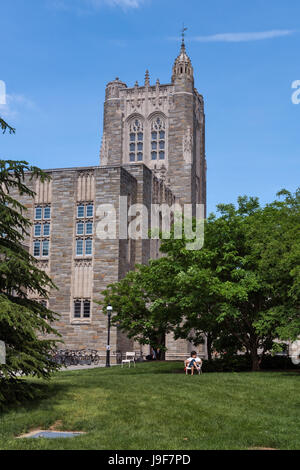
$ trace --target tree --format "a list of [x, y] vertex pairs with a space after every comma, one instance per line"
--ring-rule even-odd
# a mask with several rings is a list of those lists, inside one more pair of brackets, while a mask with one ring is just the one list
[[262, 334], [266, 334], [271, 330], [280, 340], [296, 340], [300, 332], [300, 245], [299, 241], [300, 227], [300, 189], [293, 194], [286, 190], [282, 190], [278, 194], [279, 199], [268, 205], [256, 215], [255, 220], [248, 228], [248, 242], [252, 247], [252, 257], [258, 259], [257, 266], [264, 283], [271, 291], [270, 300], [271, 305], [263, 318], [256, 322], [256, 329]]
[[113, 309], [118, 314], [113, 317], [112, 322], [119, 328], [126, 333], [128, 337], [133, 339], [141, 344], [149, 344], [156, 348], [165, 349], [165, 338], [166, 334], [173, 330], [174, 326], [180, 318], [180, 312], [178, 308], [178, 300], [173, 288], [173, 282], [176, 269], [176, 265], [171, 265], [165, 257], [155, 261], [151, 261], [149, 265], [138, 265], [134, 271], [129, 272], [125, 278], [118, 282], [108, 286], [106, 290], [102, 292], [104, 297], [102, 302], [97, 302], [104, 307], [104, 313], [107, 305], [112, 305]]
[[[283, 201], [277, 200], [261, 209], [256, 198], [239, 197], [237, 209], [231, 204], [217, 206], [221, 217], [211, 215], [206, 223], [204, 248], [190, 256], [189, 270], [181, 273], [178, 288], [183, 302], [194, 300], [193, 308], [186, 314], [186, 324], [190, 327], [197, 326], [197, 322], [202, 326], [206, 316], [202, 305], [205, 301], [211, 309], [211, 326], [216, 326], [215, 345], [216, 349], [225, 343], [232, 349], [247, 351], [252, 358], [252, 370], [259, 370], [260, 355], [279, 348], [278, 340], [295, 340], [300, 333], [299, 302], [299, 264], [300, 259], [299, 244], [300, 225], [299, 214], [299, 190], [293, 195], [285, 190], [277, 195], [286, 197]], [[172, 240], [162, 247], [167, 254], [173, 253]]]
[[0, 128], [2, 129], [3, 133], [7, 132], [5, 131], [8, 130], [10, 134], [15, 133], [15, 129], [8, 124], [0, 117]]
[[52, 352], [56, 346], [59, 334], [50, 324], [57, 318], [56, 314], [44, 306], [40, 301], [32, 299], [29, 293], [40, 299], [47, 299], [49, 290], [55, 287], [50, 278], [42, 271], [38, 267], [36, 259], [29, 253], [23, 243], [32, 223], [26, 216], [26, 208], [11, 195], [12, 191], [34, 198], [35, 193], [25, 185], [25, 172], [31, 172], [31, 178], [41, 178], [42, 182], [48, 176], [37, 168], [29, 165], [24, 161], [8, 161], [0, 160], [0, 339], [5, 342], [7, 350], [7, 360], [5, 365], [0, 365], [0, 402], [7, 398], [6, 392], [11, 394], [16, 389], [22, 387], [26, 390], [26, 383], [17, 378], [21, 375], [31, 375], [47, 378], [57, 367], [50, 358]]
[[[138, 274], [130, 274], [120, 283], [108, 288], [105, 294], [105, 302], [111, 301], [117, 312], [116, 319], [125, 331], [138, 330], [141, 337], [150, 336], [149, 328], [164, 326], [165, 331], [173, 331], [176, 338], [187, 338], [198, 344], [202, 341], [203, 335], [207, 337], [209, 356], [212, 347], [222, 351], [246, 351], [251, 357], [253, 370], [259, 370], [260, 355], [279, 347], [277, 340], [294, 340], [300, 333], [299, 304], [299, 267], [300, 263], [299, 240], [300, 227], [299, 214], [299, 190], [293, 195], [285, 190], [278, 194], [285, 197], [261, 208], [257, 198], [239, 197], [237, 208], [232, 204], [218, 205], [219, 217], [211, 214], [205, 224], [205, 242], [202, 250], [190, 251], [186, 249], [186, 239], [178, 240], [172, 237], [168, 240], [162, 240], [161, 251], [166, 255], [162, 259], [151, 262], [147, 268], [137, 267]], [[143, 309], [136, 314], [134, 288], [144, 299]], [[126, 295], [121, 302], [121, 285], [126, 287]], [[145, 321], [149, 329], [143, 331]], [[130, 307], [126, 299], [131, 296]], [[131, 282], [126, 284], [131, 275]]]

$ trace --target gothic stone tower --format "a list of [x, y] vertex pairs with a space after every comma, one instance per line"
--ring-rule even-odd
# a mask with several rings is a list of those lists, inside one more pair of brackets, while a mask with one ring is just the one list
[[104, 108], [104, 121], [103, 138], [100, 157], [100, 166], [115, 165], [135, 165], [139, 163], [143, 163], [168, 185], [177, 199], [184, 203], [200, 203], [206, 205], [206, 170], [205, 147], [205, 119], [203, 98], [194, 87], [194, 76], [191, 61], [186, 52], [185, 44], [183, 39], [180, 52], [174, 63], [171, 84], [160, 84], [158, 79], [155, 85], [150, 85], [149, 72], [146, 71], [144, 86], [139, 86], [137, 81], [132, 89], [117, 78], [107, 84]]
[[[60, 291], [51, 290], [48, 300], [36, 299], [47, 303], [50, 309], [59, 313], [60, 317], [55, 326], [62, 335], [66, 349], [97, 349], [105, 358], [106, 351], [107, 323], [102, 311], [95, 305], [94, 300], [100, 300], [102, 291], [110, 284], [122, 279], [136, 264], [147, 263], [149, 259], [159, 257], [159, 240], [140, 239], [130, 240], [120, 237], [120, 224], [117, 220], [116, 237], [112, 239], [102, 239], [97, 236], [96, 228], [101, 218], [97, 209], [103, 204], [114, 204], [117, 213], [121, 212], [119, 196], [127, 196], [129, 204], [144, 204], [148, 209], [148, 225], [151, 203], [166, 203], [171, 206], [176, 202], [206, 204], [205, 122], [203, 99], [194, 87], [193, 68], [183, 41], [180, 52], [174, 63], [171, 83], [151, 85], [147, 70], [143, 87], [136, 84], [131, 88], [117, 78], [107, 85], [104, 109], [104, 127], [100, 166], [46, 170], [52, 178], [50, 183], [31, 180], [30, 174], [26, 174], [26, 183], [36, 194], [35, 200], [19, 194], [12, 194], [26, 206], [33, 226], [25, 241], [29, 250], [36, 258], [41, 268], [47, 272]], [[167, 359], [185, 359], [193, 346], [183, 340], [174, 340], [173, 335], [166, 335]], [[119, 329], [113, 328], [111, 337], [112, 355], [118, 351], [123, 352], [140, 349], [140, 345], [134, 345]]]

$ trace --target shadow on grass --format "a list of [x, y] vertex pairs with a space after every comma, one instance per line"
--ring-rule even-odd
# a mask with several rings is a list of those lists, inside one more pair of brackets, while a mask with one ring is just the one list
[[150, 375], [164, 374], [168, 375], [176, 373], [184, 374], [184, 367], [177, 364], [179, 363], [175, 363], [164, 361], [154, 361], [156, 362], [142, 363], [137, 363], [136, 367], [132, 367], [130, 368], [126, 367], [122, 368], [121, 366], [116, 368], [114, 371], [114, 375], [120, 375], [126, 373], [132, 374], [137, 375], [135, 374], [147, 375], [152, 374]]
[[102, 367], [96, 368], [76, 370], [63, 370], [58, 374], [62, 373], [64, 378], [69, 378], [73, 377], [77, 375], [101, 375], [106, 376], [107, 373], [111, 376], [137, 375], [162, 374], [183, 373], [184, 369], [178, 365], [178, 363], [163, 361], [157, 361], [153, 362], [149, 362], [137, 363], [135, 367], [133, 366], [129, 367], [127, 366], [121, 367], [121, 365], [115, 365], [109, 368]]
[[57, 398], [62, 394], [66, 394], [71, 388], [71, 384], [65, 383], [52, 383], [51, 381], [37, 382], [32, 382], [31, 379], [22, 379], [11, 382], [1, 383], [1, 393], [4, 398], [0, 402], [0, 414], [3, 416], [11, 410], [21, 406], [25, 409], [29, 411], [33, 410], [41, 405], [42, 402], [48, 399], [53, 399], [54, 393]]

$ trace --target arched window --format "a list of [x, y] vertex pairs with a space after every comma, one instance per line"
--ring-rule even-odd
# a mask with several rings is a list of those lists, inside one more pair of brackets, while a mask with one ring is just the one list
[[143, 161], [143, 123], [139, 119], [135, 118], [129, 125], [129, 158], [130, 162]]
[[163, 119], [158, 117], [152, 121], [151, 130], [151, 160], [165, 160], [166, 138], [165, 123]]

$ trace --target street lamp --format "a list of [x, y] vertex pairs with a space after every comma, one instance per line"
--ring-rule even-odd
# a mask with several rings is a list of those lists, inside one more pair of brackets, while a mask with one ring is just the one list
[[107, 310], [108, 318], [108, 333], [106, 351], [106, 367], [110, 367], [110, 334], [111, 318], [111, 314], [113, 309], [112, 306], [108, 305], [106, 309]]

